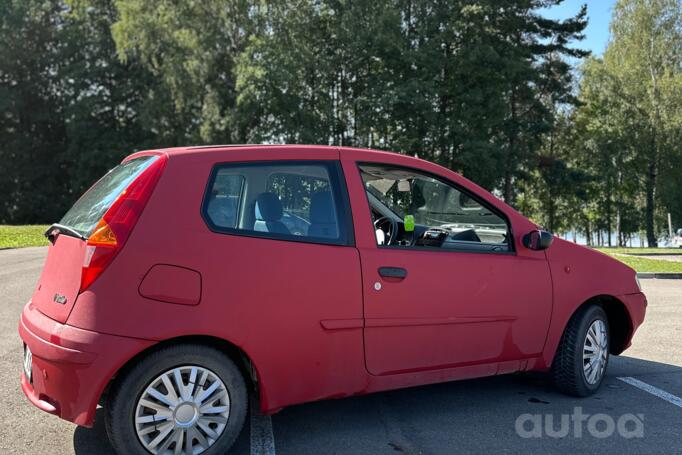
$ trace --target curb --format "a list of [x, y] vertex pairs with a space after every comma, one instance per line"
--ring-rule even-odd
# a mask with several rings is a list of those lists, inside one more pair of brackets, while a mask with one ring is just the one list
[[643, 272], [637, 273], [637, 277], [641, 279], [682, 279], [682, 273], [665, 273]]

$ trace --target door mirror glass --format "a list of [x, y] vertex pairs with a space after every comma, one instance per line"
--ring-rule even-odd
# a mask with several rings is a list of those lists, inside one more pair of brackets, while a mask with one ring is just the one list
[[523, 245], [527, 248], [533, 250], [543, 250], [548, 248], [552, 243], [553, 239], [553, 235], [549, 232], [542, 230], [535, 230], [530, 232], [523, 237]]

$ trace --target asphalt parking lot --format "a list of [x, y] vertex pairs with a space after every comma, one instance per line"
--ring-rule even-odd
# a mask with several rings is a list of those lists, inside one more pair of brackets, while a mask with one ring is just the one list
[[[245, 430], [235, 445], [234, 454], [434, 454], [469, 453], [682, 453], [682, 280], [641, 280], [649, 301], [647, 319], [635, 338], [633, 347], [619, 357], [612, 357], [602, 389], [593, 397], [582, 399], [567, 397], [552, 390], [542, 377], [523, 375], [505, 376], [442, 384], [290, 407], [269, 418], [255, 414], [247, 420]], [[24, 397], [19, 387], [22, 353], [17, 324], [22, 307], [29, 298], [38, 278], [46, 250], [42, 247], [0, 251], [0, 446], [0, 453], [27, 454], [111, 454], [101, 417], [93, 429], [80, 428], [37, 410]]]

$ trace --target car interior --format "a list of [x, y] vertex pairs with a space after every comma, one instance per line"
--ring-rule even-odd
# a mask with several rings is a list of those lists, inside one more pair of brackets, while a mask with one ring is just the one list
[[411, 169], [372, 164], [359, 166], [371, 210], [378, 246], [437, 248], [447, 250], [490, 252], [505, 252], [510, 251], [508, 223], [499, 215], [478, 201], [474, 197], [459, 190], [453, 186], [431, 176]]
[[206, 213], [213, 223], [219, 227], [287, 235], [311, 237], [327, 239], [338, 239], [339, 233], [336, 210], [327, 169], [320, 165], [275, 165], [257, 166], [244, 166], [226, 167], [219, 170], [215, 178], [211, 195], [206, 207]]
[[[371, 210], [378, 247], [422, 247], [434, 249], [488, 252], [510, 252], [508, 224], [503, 217], [470, 195], [430, 175], [414, 170], [379, 164], [362, 164], [360, 170]], [[325, 239], [337, 239], [339, 235], [338, 219], [327, 167], [315, 164], [227, 166], [217, 171], [206, 207], [206, 213], [214, 225], [223, 228]]]

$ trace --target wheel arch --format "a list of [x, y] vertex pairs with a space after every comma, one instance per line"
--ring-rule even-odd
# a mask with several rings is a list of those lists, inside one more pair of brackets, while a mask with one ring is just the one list
[[[168, 346], [182, 344], [197, 344], [218, 349], [230, 358], [239, 369], [247, 384], [249, 386], [260, 394], [259, 377], [256, 367], [251, 358], [244, 350], [237, 345], [223, 338], [209, 335], [184, 335], [166, 339], [158, 342], [142, 350], [129, 359], [112, 375], [102, 391], [99, 400], [100, 404], [104, 403], [112, 386], [132, 368], [136, 364], [151, 354]], [[263, 401], [263, 397], [261, 397], [261, 404]]]
[[610, 333], [609, 341], [610, 345], [609, 352], [614, 355], [618, 355], [624, 351], [632, 334], [633, 326], [631, 318], [627, 308], [625, 304], [615, 296], [606, 294], [601, 294], [589, 298], [576, 308], [570, 316], [564, 325], [564, 331], [571, 318], [579, 311], [589, 305], [598, 305], [603, 309], [607, 316]]

